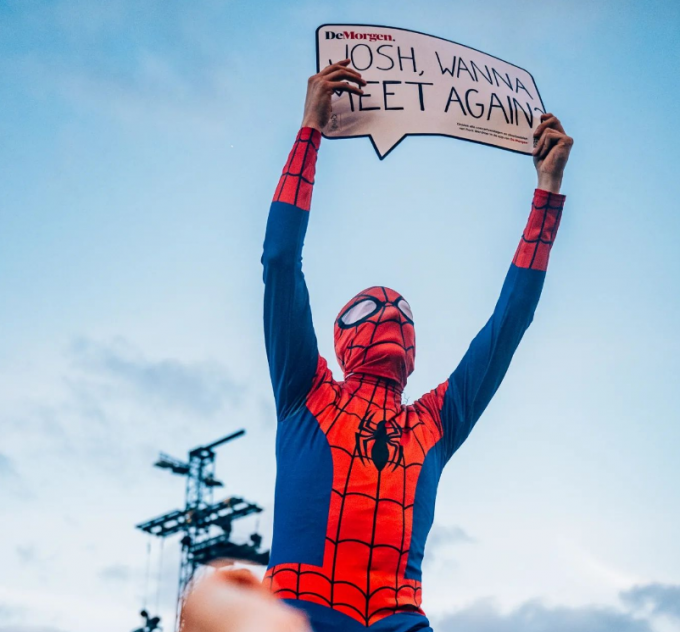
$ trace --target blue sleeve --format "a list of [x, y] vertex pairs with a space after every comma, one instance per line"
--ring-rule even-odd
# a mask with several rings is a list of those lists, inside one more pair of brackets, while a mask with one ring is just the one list
[[472, 342], [468, 350], [446, 383], [441, 412], [441, 420], [444, 436], [444, 447], [447, 460], [465, 440], [484, 411], [503, 380], [516, 350], [526, 330], [532, 321], [542, 290], [550, 252], [559, 224], [565, 196], [537, 190], [533, 200], [531, 214], [518, 248], [503, 285], [500, 296], [491, 317]]
[[303, 404], [312, 384], [319, 358], [316, 336], [313, 327], [309, 296], [302, 270], [302, 250], [309, 217], [316, 159], [320, 141], [320, 133], [310, 128], [302, 128], [299, 133], [283, 172], [270, 208], [262, 257], [264, 285], [264, 326], [266, 350], [275, 398], [278, 419], [282, 420]]

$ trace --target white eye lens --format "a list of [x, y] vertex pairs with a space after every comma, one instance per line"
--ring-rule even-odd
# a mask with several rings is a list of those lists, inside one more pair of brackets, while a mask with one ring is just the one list
[[375, 312], [378, 308], [378, 304], [372, 300], [366, 299], [356, 304], [343, 314], [340, 320], [345, 325], [352, 325], [369, 315]]
[[405, 299], [400, 299], [397, 304], [397, 306], [404, 315], [412, 321], [413, 321], [413, 315], [410, 306]]

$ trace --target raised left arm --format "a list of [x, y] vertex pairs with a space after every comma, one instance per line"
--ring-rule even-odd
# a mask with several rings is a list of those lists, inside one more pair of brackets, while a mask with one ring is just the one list
[[536, 129], [537, 141], [534, 156], [539, 185], [534, 194], [530, 216], [502, 288], [499, 300], [490, 319], [474, 339], [465, 355], [448, 380], [419, 400], [417, 404], [425, 406], [441, 420], [446, 459], [450, 457], [465, 440], [494, 395], [507, 371], [514, 353], [533, 318], [543, 286], [550, 253], [560, 222], [565, 196], [559, 194], [563, 172], [573, 140], [565, 134], [560, 122], [552, 115], [543, 115], [541, 125]]
[[284, 168], [270, 208], [262, 258], [265, 288], [264, 299], [264, 319], [265, 343], [279, 422], [283, 420], [304, 403], [320, 361], [312, 319], [308, 290], [302, 270], [302, 250], [309, 219], [317, 156], [321, 140], [321, 131], [330, 116], [332, 92], [339, 90], [361, 94], [360, 84], [365, 83], [358, 72], [348, 67], [349, 59], [326, 68], [309, 79], [302, 127]]

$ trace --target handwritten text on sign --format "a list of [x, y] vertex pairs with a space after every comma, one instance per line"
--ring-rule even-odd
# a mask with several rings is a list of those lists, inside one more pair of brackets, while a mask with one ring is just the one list
[[429, 134], [450, 136], [530, 154], [533, 147], [532, 133], [545, 110], [533, 77], [526, 71], [509, 63], [471, 48], [436, 37], [399, 28], [365, 25], [323, 25], [317, 29], [317, 66], [319, 70], [330, 64], [349, 58], [352, 66], [368, 81], [363, 97], [342, 92], [333, 96], [331, 120], [323, 132], [327, 138], [370, 137], [381, 159], [408, 134]]

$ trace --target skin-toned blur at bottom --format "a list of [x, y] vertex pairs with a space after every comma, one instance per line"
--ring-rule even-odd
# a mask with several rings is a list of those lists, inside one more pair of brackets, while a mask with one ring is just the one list
[[185, 601], [182, 613], [181, 632], [313, 632], [303, 615], [272, 596], [247, 569], [220, 569], [197, 581]]

